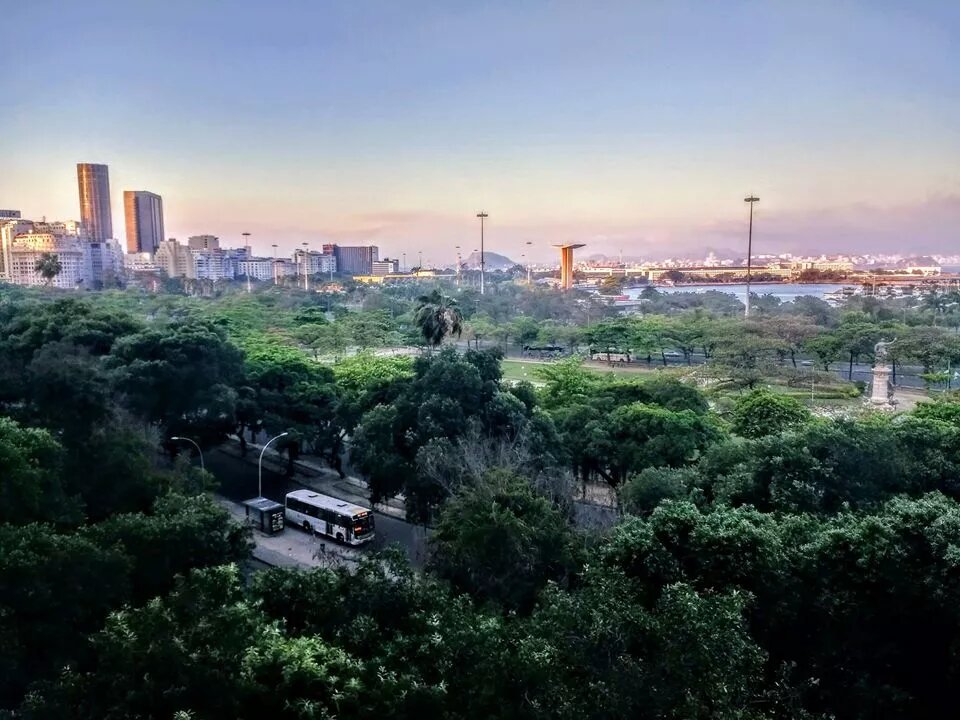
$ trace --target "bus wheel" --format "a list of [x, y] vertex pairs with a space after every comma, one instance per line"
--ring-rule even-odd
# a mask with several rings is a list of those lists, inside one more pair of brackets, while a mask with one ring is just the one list
[[336, 538], [337, 542], [343, 543], [344, 541], [344, 535], [341, 533], [337, 533]]
[[312, 530], [311, 526], [308, 521], [303, 521], [302, 526], [303, 530], [308, 533], [312, 534]]

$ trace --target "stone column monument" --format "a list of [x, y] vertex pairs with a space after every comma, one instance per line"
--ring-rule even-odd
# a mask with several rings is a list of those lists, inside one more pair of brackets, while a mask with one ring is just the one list
[[890, 369], [887, 363], [888, 353], [888, 347], [897, 340], [887, 341], [882, 339], [875, 344], [875, 356], [876, 360], [873, 370], [871, 393], [869, 403], [877, 409], [893, 410], [898, 402], [894, 399], [893, 387], [889, 380]]

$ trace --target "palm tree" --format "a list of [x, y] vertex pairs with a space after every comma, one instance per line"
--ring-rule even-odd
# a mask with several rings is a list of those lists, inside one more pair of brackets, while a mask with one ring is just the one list
[[48, 286], [52, 283], [53, 279], [61, 273], [63, 268], [61, 263], [56, 255], [45, 251], [35, 263], [35, 271], [43, 277], [46, 285]]
[[434, 290], [428, 295], [420, 296], [415, 314], [415, 322], [427, 344], [433, 347], [438, 347], [446, 336], [453, 335], [460, 337], [462, 331], [463, 317], [457, 303], [453, 298], [446, 296], [438, 290]]

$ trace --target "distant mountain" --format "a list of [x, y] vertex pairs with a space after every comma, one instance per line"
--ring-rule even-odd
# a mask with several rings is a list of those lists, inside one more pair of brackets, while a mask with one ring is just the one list
[[[485, 250], [484, 255], [485, 266], [487, 270], [505, 270], [514, 267], [517, 263], [505, 256]], [[480, 252], [473, 252], [463, 260], [466, 267], [470, 269], [479, 269], [480, 265]]]

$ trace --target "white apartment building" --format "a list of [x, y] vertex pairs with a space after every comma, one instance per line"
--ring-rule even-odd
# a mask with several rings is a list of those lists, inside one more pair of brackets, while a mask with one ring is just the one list
[[302, 275], [305, 272], [311, 276], [316, 274], [336, 272], [336, 259], [334, 255], [300, 250], [294, 252], [292, 259], [297, 269], [298, 274]]
[[89, 254], [84, 242], [76, 236], [47, 233], [28, 232], [14, 236], [9, 253], [10, 260], [8, 278], [14, 284], [29, 286], [39, 286], [46, 285], [47, 281], [36, 269], [37, 262], [47, 253], [57, 256], [61, 266], [61, 272], [48, 283], [54, 287], [73, 289], [83, 286], [90, 276]]
[[196, 269], [193, 255], [188, 247], [182, 245], [175, 239], [168, 239], [161, 242], [154, 256], [154, 261], [158, 269], [171, 278], [196, 278]]
[[12, 218], [4, 220], [0, 219], [0, 279], [6, 280], [12, 282], [10, 274], [11, 270], [12, 255], [11, 255], [14, 239], [17, 236], [28, 232], [32, 229], [33, 223], [28, 220], [23, 220], [19, 218]]
[[274, 278], [274, 261], [270, 258], [252, 258], [245, 260], [240, 260], [237, 264], [237, 270], [238, 276], [248, 277], [260, 281], [272, 281]]
[[195, 277], [199, 279], [214, 280], [234, 279], [237, 274], [237, 259], [230, 253], [221, 249], [201, 250], [191, 250], [195, 271]]
[[395, 259], [385, 258], [381, 260], [376, 260], [372, 262], [372, 270], [371, 274], [374, 276], [385, 276], [389, 274], [397, 274], [399, 271], [399, 262]]

